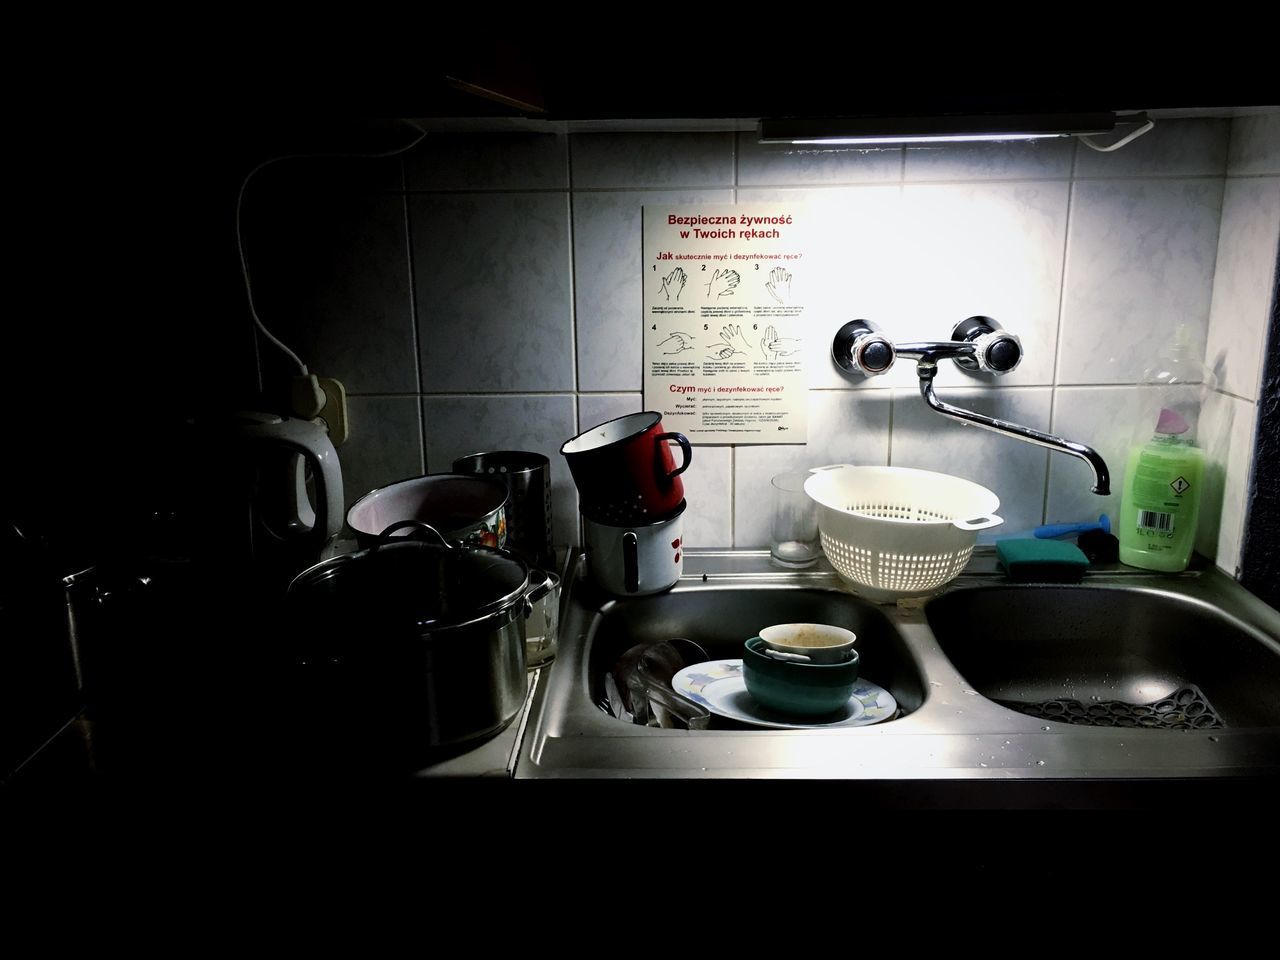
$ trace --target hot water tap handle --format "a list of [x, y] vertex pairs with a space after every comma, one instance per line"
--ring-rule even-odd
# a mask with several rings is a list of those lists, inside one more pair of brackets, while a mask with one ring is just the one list
[[863, 376], [873, 376], [885, 373], [892, 367], [896, 357], [896, 350], [892, 342], [880, 332], [878, 327], [869, 320], [857, 319], [844, 324], [836, 333], [832, 347], [832, 356], [837, 365], [846, 372], [859, 374]]

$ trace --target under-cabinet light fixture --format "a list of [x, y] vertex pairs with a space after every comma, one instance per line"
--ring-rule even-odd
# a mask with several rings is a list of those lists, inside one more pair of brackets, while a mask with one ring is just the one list
[[[1145, 124], [1142, 133], [1152, 126], [1144, 113], [1118, 117], [1114, 112], [1048, 115], [987, 115], [879, 118], [794, 118], [762, 119], [758, 126], [758, 138], [760, 143], [775, 143], [829, 145], [870, 145], [1023, 140], [1075, 136], [1083, 138], [1112, 132], [1121, 124]], [[1135, 131], [1123, 143], [1139, 134]]]

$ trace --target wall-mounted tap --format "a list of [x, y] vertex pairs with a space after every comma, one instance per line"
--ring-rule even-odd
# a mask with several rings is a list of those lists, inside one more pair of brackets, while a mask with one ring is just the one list
[[1023, 352], [1019, 337], [1003, 330], [995, 320], [987, 317], [971, 317], [955, 325], [949, 341], [929, 341], [894, 344], [868, 320], [855, 320], [844, 324], [836, 334], [832, 347], [832, 357], [843, 371], [863, 376], [875, 376], [887, 372], [899, 356], [915, 358], [922, 399], [930, 408], [946, 417], [1077, 457], [1088, 464], [1094, 475], [1093, 493], [1104, 496], [1110, 493], [1108, 468], [1102, 457], [1091, 447], [1007, 421], [952, 406], [940, 400], [935, 393], [933, 383], [939, 360], [952, 359], [965, 370], [1003, 375], [1015, 369], [1022, 359]]

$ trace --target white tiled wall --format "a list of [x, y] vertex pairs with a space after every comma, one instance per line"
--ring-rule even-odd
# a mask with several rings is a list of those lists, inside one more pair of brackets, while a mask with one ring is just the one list
[[[838, 462], [919, 466], [967, 476], [997, 491], [1010, 530], [1116, 511], [1117, 499], [1092, 496], [1088, 469], [1078, 461], [945, 420], [923, 409], [910, 364], [866, 383], [846, 380], [828, 359], [830, 336], [847, 318], [872, 318], [895, 338], [945, 338], [956, 320], [988, 314], [1022, 337], [1028, 355], [1019, 370], [1000, 382], [971, 378], [945, 364], [937, 382], [943, 398], [1094, 444], [1108, 457], [1118, 490], [1130, 426], [1120, 414], [1136, 379], [1179, 322], [1189, 323], [1223, 378], [1211, 407], [1222, 507], [1212, 503], [1199, 546], [1233, 571], [1238, 554], [1262, 351], [1280, 223], [1280, 116], [1170, 122], [1114, 154], [1100, 154], [1069, 141], [875, 150], [759, 145], [749, 133], [433, 135], [403, 160], [401, 175], [340, 172], [304, 191], [258, 189], [251, 199], [262, 227], [253, 266], [284, 336], [318, 372], [344, 380], [351, 392], [352, 441], [340, 451], [351, 500], [373, 486], [425, 470], [446, 471], [456, 455], [506, 446], [540, 450], [553, 459], [557, 539], [576, 538], [575, 496], [557, 447], [581, 429], [641, 407], [640, 211], [646, 203], [805, 200], [818, 212], [824, 236], [811, 280], [810, 437], [806, 446], [699, 447], [687, 476], [689, 546], [759, 546], [768, 542], [768, 477], [787, 468]], [[329, 249], [320, 265], [296, 255], [279, 261], [285, 281], [271, 283], [272, 250]]]
[[1280, 114], [1233, 120], [1205, 358], [1218, 375], [1218, 391], [1207, 412], [1212, 429], [1202, 432], [1211, 439], [1205, 443], [1212, 479], [1222, 495], [1210, 498], [1211, 509], [1200, 525], [1196, 548], [1207, 556], [1215, 556], [1219, 565], [1233, 574], [1237, 571], [1245, 523], [1245, 502], [1250, 476], [1267, 333], [1276, 276], [1277, 248], [1280, 243]]

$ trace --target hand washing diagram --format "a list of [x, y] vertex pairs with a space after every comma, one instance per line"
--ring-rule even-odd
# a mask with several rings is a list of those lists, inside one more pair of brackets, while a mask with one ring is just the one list
[[742, 334], [742, 329], [740, 325], [729, 324], [722, 328], [720, 335], [721, 344], [712, 344], [712, 355], [707, 359], [727, 359], [736, 355], [746, 355], [750, 350], [750, 345]]
[[677, 267], [662, 279], [661, 292], [664, 299], [669, 302], [673, 299], [677, 301], [687, 281], [687, 277], [684, 271]]
[[808, 214], [803, 206], [788, 204], [728, 204], [690, 207], [645, 207], [642, 243], [645, 407], [663, 412], [664, 423], [700, 443], [805, 443], [808, 396], [804, 344], [806, 270], [803, 265], [809, 246]]
[[715, 300], [725, 297], [733, 296], [736, 289], [741, 279], [737, 271], [731, 270], [723, 271], [716, 269], [707, 285], [707, 300]]
[[761, 351], [767, 361], [796, 355], [800, 350], [801, 339], [797, 338], [785, 338], [779, 336], [775, 327], [771, 325], [766, 328], [764, 337], [760, 341]]
[[693, 350], [695, 345], [692, 336], [687, 333], [676, 331], [656, 346], [663, 355], [673, 355], [683, 352]]
[[784, 306], [790, 299], [790, 289], [792, 277], [792, 273], [781, 267], [775, 267], [770, 273], [770, 278], [766, 285], [766, 290], [777, 303]]

